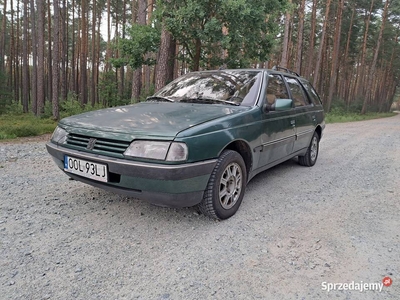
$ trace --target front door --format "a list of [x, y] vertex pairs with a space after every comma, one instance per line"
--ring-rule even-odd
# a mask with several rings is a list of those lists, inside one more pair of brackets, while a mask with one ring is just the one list
[[[292, 153], [295, 140], [295, 122], [294, 109], [282, 111], [264, 111], [262, 118], [262, 125], [261, 146], [260, 150], [261, 152], [258, 167], [262, 167], [280, 160], [284, 158]], [[264, 103], [267, 107], [272, 107], [277, 99], [288, 99], [290, 98], [285, 84], [281, 75], [277, 74], [267, 74], [267, 86]]]

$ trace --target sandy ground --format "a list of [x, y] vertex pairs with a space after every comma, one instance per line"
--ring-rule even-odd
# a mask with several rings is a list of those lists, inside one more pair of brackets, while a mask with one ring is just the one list
[[[390, 118], [360, 122], [328, 125], [322, 140], [317, 164], [313, 168], [300, 167], [294, 159], [256, 176], [249, 184], [241, 207], [236, 215], [229, 220], [217, 222], [198, 214], [195, 209], [174, 209], [162, 208], [101, 190], [68, 179], [55, 165], [45, 149], [45, 142], [50, 136], [0, 143], [0, 299], [368, 299], [400, 299], [400, 191], [400, 115]], [[334, 283], [362, 284], [367, 283], [380, 284], [387, 275], [393, 280], [392, 285], [376, 291], [341, 290], [327, 291], [324, 287]]]

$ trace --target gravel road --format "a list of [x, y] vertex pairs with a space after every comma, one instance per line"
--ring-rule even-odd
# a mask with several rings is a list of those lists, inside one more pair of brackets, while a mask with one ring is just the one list
[[[45, 150], [45, 143], [49, 136], [0, 143], [0, 299], [238, 299], [400, 299], [400, 115], [390, 118], [368, 121], [328, 125], [320, 147], [320, 155], [317, 163], [313, 168], [300, 167], [294, 159], [256, 176], [249, 184], [241, 207], [235, 216], [225, 221], [217, 222], [200, 215], [193, 209], [174, 209], [162, 208], [69, 180], [55, 165]], [[384, 276], [390, 276], [394, 284], [379, 291], [335, 290], [327, 292], [322, 283], [381, 283]]]

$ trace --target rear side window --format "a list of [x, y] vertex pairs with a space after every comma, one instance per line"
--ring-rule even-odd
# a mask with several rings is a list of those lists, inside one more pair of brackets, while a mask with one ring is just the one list
[[266, 97], [266, 103], [270, 105], [274, 104], [277, 98], [278, 99], [288, 99], [289, 97], [288, 92], [282, 77], [280, 75], [274, 74], [269, 74], [268, 77], [268, 81]]
[[315, 90], [309, 82], [302, 80], [301, 82], [306, 90], [309, 97], [314, 105], [321, 105], [322, 103], [321, 98], [320, 100], [319, 96]]
[[292, 99], [294, 103], [295, 107], [299, 107], [309, 105], [309, 101], [305, 95], [303, 91], [303, 89], [301, 85], [296, 78], [285, 77], [292, 95]]

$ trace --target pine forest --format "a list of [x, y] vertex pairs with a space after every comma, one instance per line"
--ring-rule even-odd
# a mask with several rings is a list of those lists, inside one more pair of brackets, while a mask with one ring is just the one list
[[60, 119], [60, 110], [70, 103], [99, 108], [133, 103], [141, 101], [181, 74], [198, 70], [225, 68], [271, 68], [276, 65], [288, 68], [309, 79], [321, 96], [326, 113], [336, 109], [363, 113], [371, 112], [387, 112], [396, 98], [396, 87], [400, 85], [400, 1], [388, 0], [264, 0], [133, 0], [0, 0], [0, 115], [14, 105], [21, 105], [23, 112], [41, 116], [47, 113], [54, 119]]

